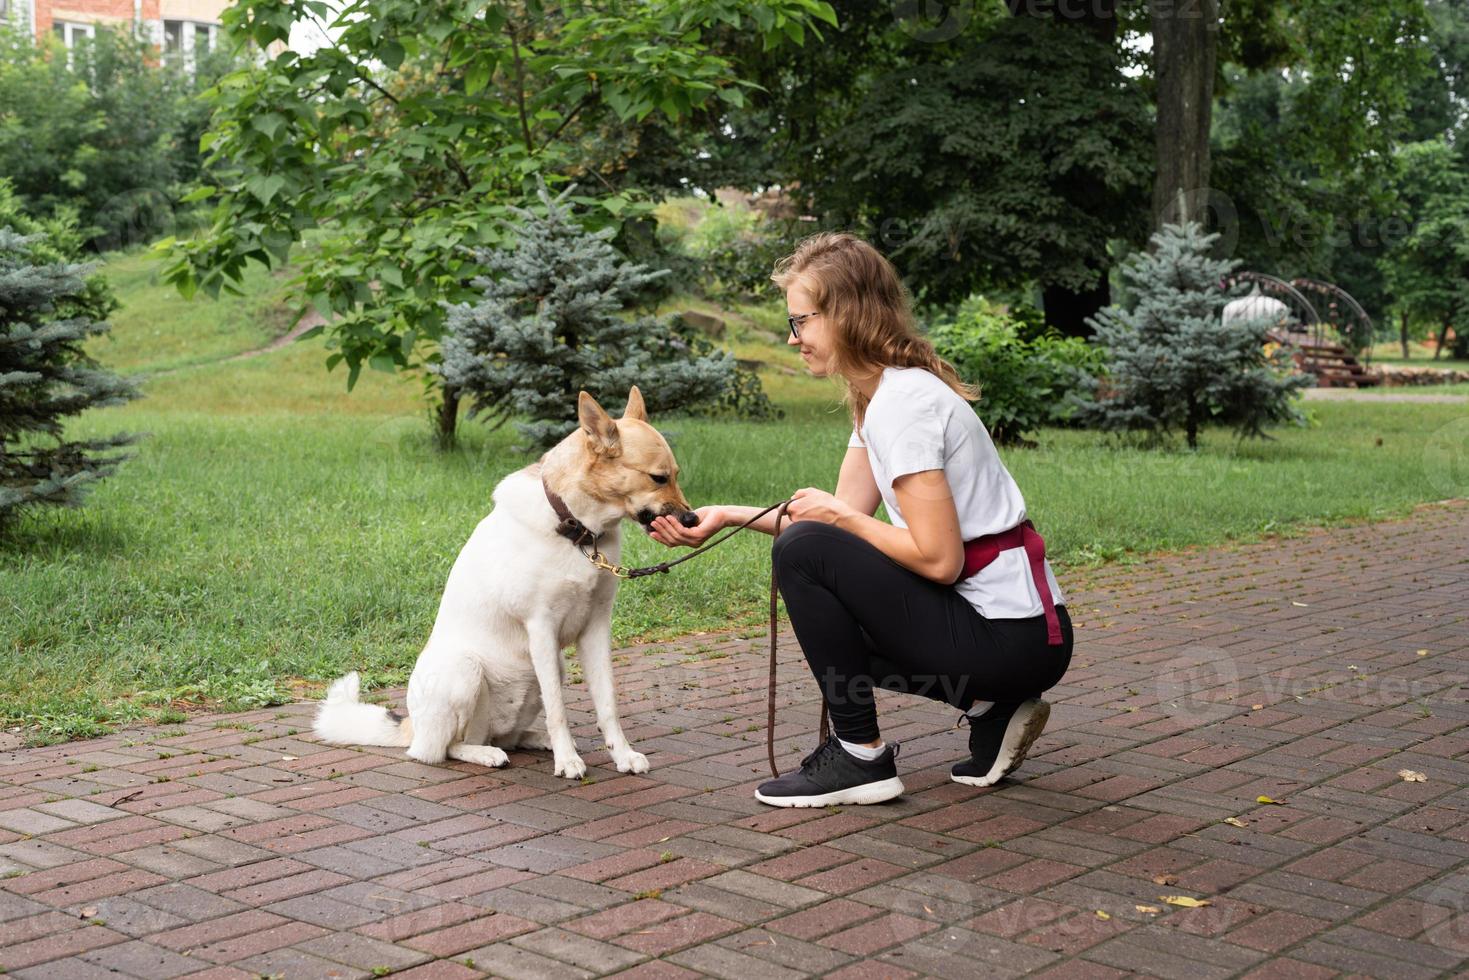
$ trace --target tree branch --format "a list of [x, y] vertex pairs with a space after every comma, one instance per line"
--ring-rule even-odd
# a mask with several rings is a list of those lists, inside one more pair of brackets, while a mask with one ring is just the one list
[[519, 49], [518, 41], [514, 27], [507, 22], [506, 29], [511, 41], [512, 50], [516, 72], [515, 96], [525, 145], [528, 152], [533, 152], [535, 148], [529, 128], [524, 95], [525, 84], [524, 75], [524, 68]]

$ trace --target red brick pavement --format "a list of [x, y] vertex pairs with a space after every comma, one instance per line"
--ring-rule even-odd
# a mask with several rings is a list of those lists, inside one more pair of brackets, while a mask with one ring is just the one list
[[[1462, 972], [1469, 957], [1469, 629], [1469, 505], [1424, 507], [1407, 520], [1063, 574], [1080, 637], [1072, 671], [1054, 691], [1052, 725], [1017, 778], [983, 792], [949, 782], [946, 769], [964, 750], [951, 709], [884, 692], [880, 707], [886, 736], [903, 742], [904, 797], [887, 805], [826, 811], [770, 810], [750, 796], [764, 769], [763, 639], [713, 635], [619, 652], [626, 728], [654, 766], [645, 776], [618, 775], [598, 748], [591, 705], [580, 687], [568, 693], [590, 778], [572, 784], [552, 776], [546, 753], [513, 753], [508, 769], [419, 765], [390, 750], [323, 748], [306, 734], [313, 705], [299, 704], [0, 755], [0, 966], [13, 977], [363, 977], [401, 971], [404, 976], [875, 977], [1010, 975], [1218, 977], [1439, 976]], [[812, 745], [816, 704], [791, 637], [784, 636], [780, 755], [789, 764]], [[1168, 902], [1175, 895], [1209, 903], [1192, 909]]]

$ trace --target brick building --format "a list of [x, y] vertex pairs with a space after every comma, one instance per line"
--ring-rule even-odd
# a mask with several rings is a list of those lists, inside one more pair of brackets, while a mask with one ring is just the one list
[[68, 47], [73, 46], [77, 39], [92, 36], [98, 25], [130, 30], [154, 42], [165, 52], [177, 53], [191, 61], [194, 52], [208, 50], [217, 43], [221, 13], [229, 0], [0, 0], [0, 19], [30, 30], [38, 40], [52, 34]]

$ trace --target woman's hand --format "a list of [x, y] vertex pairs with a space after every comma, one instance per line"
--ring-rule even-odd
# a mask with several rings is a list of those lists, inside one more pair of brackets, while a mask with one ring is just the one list
[[650, 526], [650, 535], [653, 539], [670, 547], [677, 545], [696, 547], [702, 544], [725, 526], [724, 514], [719, 506], [706, 506], [695, 510], [701, 521], [692, 528], [685, 527], [675, 518], [667, 516], [658, 516]]
[[859, 512], [854, 507], [826, 491], [809, 487], [796, 491], [787, 510], [787, 517], [792, 521], [811, 520], [836, 525]]

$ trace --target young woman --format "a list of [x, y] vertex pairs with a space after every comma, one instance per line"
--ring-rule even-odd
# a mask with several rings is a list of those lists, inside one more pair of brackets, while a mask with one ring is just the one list
[[[773, 546], [773, 561], [792, 626], [827, 706], [834, 734], [794, 771], [759, 786], [756, 799], [779, 807], [882, 802], [904, 791], [895, 766], [898, 743], [883, 743], [873, 699], [874, 687], [913, 693], [956, 706], [968, 721], [970, 757], [952, 767], [956, 782], [988, 786], [1016, 768], [1046, 723], [1050, 706], [1038, 696], [1058, 682], [1069, 665], [1074, 637], [1063, 597], [1028, 520], [1022, 495], [970, 404], [977, 396], [916, 330], [908, 295], [892, 264], [867, 242], [847, 233], [820, 233], [803, 240], [770, 277], [786, 292], [790, 338], [812, 375], [842, 379], [854, 427], [833, 493], [810, 487], [794, 493], [788, 524]], [[652, 537], [668, 545], [697, 546], [724, 527], [744, 523], [759, 508], [719, 505], [699, 508], [700, 524], [688, 529], [668, 517], [654, 521]], [[772, 534], [774, 513], [752, 526]], [[872, 516], [883, 502], [892, 524]]]

